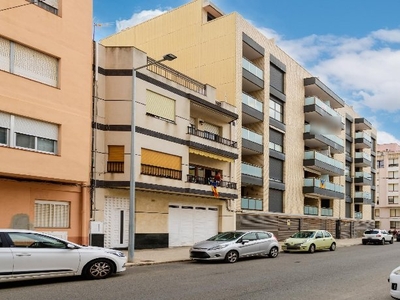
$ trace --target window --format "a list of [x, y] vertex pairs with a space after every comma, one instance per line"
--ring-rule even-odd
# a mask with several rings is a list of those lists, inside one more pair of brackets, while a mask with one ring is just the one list
[[390, 217], [400, 217], [400, 209], [390, 209]]
[[57, 87], [58, 83], [58, 66], [59, 60], [56, 58], [41, 52], [6, 39], [0, 37], [0, 69], [8, 72], [17, 75], [36, 81], [52, 86]]
[[388, 179], [398, 179], [398, 171], [389, 171], [388, 174]]
[[267, 239], [271, 238], [271, 235], [265, 232], [258, 232], [257, 235], [258, 233], [258, 238], [261, 239]]
[[124, 146], [109, 145], [108, 148], [107, 172], [112, 173], [124, 173]]
[[390, 167], [394, 167], [398, 166], [398, 159], [396, 158], [389, 158], [388, 165]]
[[175, 122], [175, 100], [169, 98], [159, 94], [153, 92], [147, 89], [146, 94], [146, 114], [171, 122]]
[[57, 15], [58, 13], [58, 0], [27, 0], [30, 2], [52, 13]]
[[182, 179], [182, 157], [151, 150], [142, 148], [141, 151], [141, 174], [146, 175], [168, 178], [180, 180]]
[[66, 249], [67, 247], [65, 243], [55, 238], [50, 237], [35, 233], [12, 232], [9, 232], [8, 235], [13, 243], [13, 247], [24, 248], [51, 248]]
[[241, 207], [242, 209], [251, 210], [255, 210], [262, 211], [263, 209], [263, 202], [261, 199], [257, 199], [249, 198], [242, 197], [241, 202]]
[[43, 200], [35, 200], [35, 209], [34, 226], [37, 228], [69, 228], [70, 224], [70, 202], [47, 201]]
[[388, 192], [397, 192], [398, 190], [398, 184], [388, 184]]
[[279, 68], [273, 64], [270, 64], [270, 85], [278, 91], [282, 93], [284, 93], [284, 77], [285, 73]]
[[375, 217], [380, 217], [380, 210], [379, 209], [375, 209]]
[[48, 153], [57, 154], [58, 129], [58, 125], [23, 117], [0, 112], [0, 144], [15, 148], [21, 148]]
[[269, 167], [270, 165], [269, 172], [269, 176], [270, 180], [278, 182], [283, 182], [283, 172], [284, 162], [280, 160], [276, 159], [272, 157], [269, 157]]
[[390, 228], [395, 229], [399, 229], [400, 227], [400, 221], [390, 221]]
[[332, 237], [330, 233], [326, 231], [324, 231], [324, 237], [328, 238]]
[[398, 204], [398, 196], [388, 196], [388, 204]]
[[269, 116], [274, 119], [278, 121], [283, 123], [283, 105], [279, 103], [274, 100], [270, 99], [269, 104]]
[[377, 160], [377, 168], [384, 168], [384, 161], [382, 160]]
[[279, 152], [283, 152], [283, 134], [275, 130], [271, 129], [269, 131], [269, 149], [271, 149]]

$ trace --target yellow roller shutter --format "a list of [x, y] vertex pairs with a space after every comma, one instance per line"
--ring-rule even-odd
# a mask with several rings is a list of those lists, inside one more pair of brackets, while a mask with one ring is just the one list
[[142, 149], [141, 152], [141, 162], [142, 164], [155, 166], [176, 170], [181, 170], [182, 163], [181, 162], [181, 157], [168, 154], [151, 150], [147, 149]]
[[169, 98], [159, 94], [153, 92], [147, 89], [146, 94], [146, 111], [147, 113], [167, 120], [174, 121], [175, 121], [175, 100]]
[[124, 146], [119, 146], [109, 145], [108, 148], [108, 161], [113, 162], [124, 162]]

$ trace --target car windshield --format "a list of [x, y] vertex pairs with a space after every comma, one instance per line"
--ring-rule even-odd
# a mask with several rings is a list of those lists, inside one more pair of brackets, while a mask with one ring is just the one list
[[310, 238], [314, 237], [315, 232], [313, 231], [301, 231], [296, 233], [291, 236], [293, 238]]
[[365, 234], [377, 234], [380, 232], [376, 230], [367, 230], [366, 229]]
[[206, 240], [209, 241], [231, 241], [235, 240], [240, 237], [245, 233], [243, 232], [225, 232], [214, 236]]

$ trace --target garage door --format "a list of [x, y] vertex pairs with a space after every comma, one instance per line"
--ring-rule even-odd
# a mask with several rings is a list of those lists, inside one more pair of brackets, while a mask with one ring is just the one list
[[104, 220], [104, 243], [105, 247], [114, 248], [124, 248], [128, 247], [129, 237], [129, 198], [106, 197], [105, 201]]
[[190, 246], [199, 241], [204, 240], [218, 233], [218, 207], [213, 207], [190, 205], [178, 205], [171, 204], [169, 207], [169, 247], [184, 246]]

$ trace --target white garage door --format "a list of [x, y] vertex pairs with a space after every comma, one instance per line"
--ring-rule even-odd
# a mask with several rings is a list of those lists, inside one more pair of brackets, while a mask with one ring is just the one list
[[204, 240], [218, 233], [218, 207], [211, 207], [191, 205], [178, 205], [171, 204], [169, 207], [169, 247], [184, 246], [190, 246], [197, 242]]
[[129, 198], [106, 197], [105, 201], [104, 222], [104, 243], [105, 247], [114, 248], [124, 248], [128, 247], [129, 237]]

